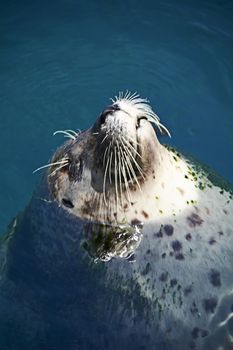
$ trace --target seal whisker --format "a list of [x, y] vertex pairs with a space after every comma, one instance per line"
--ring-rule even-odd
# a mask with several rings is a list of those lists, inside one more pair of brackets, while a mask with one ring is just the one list
[[110, 157], [109, 172], [109, 179], [110, 185], [112, 182], [112, 171], [111, 173], [112, 165], [112, 160], [113, 152], [111, 152]]
[[[124, 181], [127, 194], [128, 200], [130, 203], [131, 201], [131, 196], [130, 194], [128, 182], [125, 169], [124, 161], [123, 160], [122, 163], [122, 171], [123, 169], [122, 173]], [[121, 155], [122, 157], [122, 161], [124, 158], [124, 157], [122, 149], [120, 148]]]
[[103, 167], [105, 165], [106, 155], [109, 149], [109, 145], [108, 148], [107, 146], [104, 152], [103, 161]]
[[[137, 178], [136, 174], [132, 165], [132, 163], [127, 155], [126, 156], [128, 160], [128, 164], [130, 168], [131, 173], [134, 179], [137, 184], [138, 187], [141, 192], [142, 192], [142, 190]], [[124, 144], [123, 147], [125, 147]]]
[[[133, 145], [123, 136], [121, 136], [122, 140], [123, 140], [125, 145], [128, 147], [129, 147], [135, 152], [138, 157], [142, 159], [142, 157]], [[133, 142], [134, 142], [132, 138], [131, 140], [130, 136], [129, 139]], [[139, 145], [138, 142], [137, 144]]]
[[114, 146], [114, 166], [115, 172], [114, 170], [115, 176], [115, 185], [116, 201], [116, 208], [118, 205], [118, 186], [117, 171], [117, 163], [116, 150], [116, 146]]
[[130, 164], [130, 160], [125, 151], [123, 151], [123, 152], [125, 163], [126, 168], [129, 179], [130, 177], [130, 181], [133, 185], [133, 178], [132, 180], [129, 164]]
[[64, 135], [65, 138], [68, 138], [74, 140], [73, 137], [69, 136], [71, 135], [67, 136], [69, 135]]
[[159, 121], [159, 117], [154, 113], [148, 113], [147, 117], [146, 115], [148, 121], [151, 122], [151, 123], [156, 125], [161, 133], [163, 133], [163, 129], [166, 132], [169, 137], [171, 137], [171, 135], [168, 129]]
[[67, 162], [61, 165], [61, 166], [56, 168], [53, 172], [48, 175], [48, 176], [52, 176], [56, 174], [55, 173], [61, 169], [69, 164], [69, 162]]
[[132, 93], [127, 99], [130, 101], [131, 101], [141, 96], [136, 92]]
[[161, 123], [159, 118], [157, 114], [153, 111], [149, 104], [149, 100], [147, 99], [141, 98], [139, 94], [137, 92], [131, 93], [131, 92], [127, 90], [125, 94], [119, 92], [119, 95], [114, 97], [114, 99], [111, 99], [114, 105], [115, 104], [120, 104], [122, 111], [123, 109], [127, 113], [125, 106], [130, 105], [136, 108], [138, 112], [138, 116], [145, 117], [150, 122], [156, 125], [161, 133], [166, 132], [169, 137], [171, 137], [171, 135], [168, 129]]
[[77, 139], [76, 138], [76, 137], [67, 131], [59, 130], [58, 130], [54, 132], [53, 135], [54, 136], [58, 134], [63, 134], [72, 139], [73, 140]]
[[125, 99], [129, 99], [129, 98], [131, 94], [132, 93], [128, 90], [126, 90], [126, 92], [124, 96], [122, 97]]
[[33, 174], [40, 170], [42, 170], [42, 169], [56, 165], [58, 165], [66, 163], [68, 160], [68, 158], [63, 158], [59, 161], [55, 162], [44, 165], [36, 169], [32, 172]]
[[109, 136], [107, 132], [106, 134], [102, 141], [101, 142], [102, 145], [107, 138]]
[[107, 206], [106, 193], [106, 176], [109, 164], [109, 156], [107, 159], [107, 162], [104, 173], [103, 189], [104, 201], [106, 206]]
[[125, 149], [128, 154], [134, 163], [138, 171], [144, 180], [145, 180], [145, 177], [143, 171], [133, 156], [128, 147], [127, 148], [125, 144], [124, 147], [125, 145]]
[[119, 164], [119, 169], [118, 167], [119, 173], [119, 179], [120, 195], [120, 200], [122, 206], [123, 203], [123, 196], [122, 181], [122, 160], [120, 156], [120, 153], [119, 144], [117, 141], [117, 152]]
[[113, 141], [112, 139], [108, 147], [108, 151], [106, 155], [107, 155], [108, 159], [110, 157], [110, 153], [112, 149], [112, 145]]
[[[139, 145], [141, 144], [139, 142], [128, 135], [127, 134], [127, 139], [125, 139], [125, 136], [124, 138], [126, 141], [127, 142], [129, 143], [131, 147], [133, 147], [131, 143], [128, 141], [130, 141], [138, 146]], [[134, 146], [135, 152], [136, 150]], [[140, 156], [140, 154], [137, 155]]]
[[80, 135], [81, 134], [81, 130], [79, 129], [78, 128], [77, 132], [71, 129], [64, 130], [67, 132], [72, 133], [76, 136], [76, 137]]

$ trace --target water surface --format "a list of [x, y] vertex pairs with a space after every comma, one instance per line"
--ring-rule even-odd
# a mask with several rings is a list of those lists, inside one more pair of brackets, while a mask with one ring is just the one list
[[53, 130], [62, 129], [83, 129], [89, 127], [96, 117], [109, 101], [109, 97], [113, 96], [120, 90], [138, 91], [143, 97], [148, 97], [155, 110], [172, 133], [172, 140], [164, 137], [163, 142], [172, 144], [211, 166], [228, 180], [233, 182], [233, 72], [232, 68], [233, 46], [233, 1], [128, 1], [108, 1], [52, 0], [48, 2], [22, 0], [22, 1], [2, 1], [0, 8], [0, 126], [1, 158], [0, 186], [1, 190], [0, 203], [0, 227], [2, 232], [14, 215], [25, 207], [39, 178], [39, 174], [32, 175], [33, 170], [47, 161], [56, 148], [63, 140], [61, 136], [52, 137]]

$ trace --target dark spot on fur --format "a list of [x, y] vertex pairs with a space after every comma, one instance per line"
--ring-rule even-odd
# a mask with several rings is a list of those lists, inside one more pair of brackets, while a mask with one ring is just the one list
[[228, 213], [229, 212], [225, 209], [223, 209], [224, 214], [227, 215]]
[[206, 330], [202, 329], [201, 332], [201, 337], [203, 337], [203, 338], [207, 336], [208, 336], [209, 332]]
[[143, 228], [143, 223], [137, 219], [133, 219], [131, 222], [131, 225], [135, 227], [139, 227], [137, 228], [141, 229]]
[[174, 252], [172, 251], [168, 254], [171, 256], [175, 255], [174, 254]]
[[163, 228], [164, 231], [167, 236], [172, 236], [174, 231], [174, 227], [171, 225], [165, 225]]
[[203, 306], [206, 312], [209, 313], [214, 313], [218, 302], [217, 299], [218, 298], [212, 297], [208, 299], [204, 299], [203, 302]]
[[171, 279], [170, 282], [171, 287], [175, 287], [173, 286], [177, 285], [178, 282], [177, 279]]
[[159, 278], [160, 281], [162, 282], [166, 282], [168, 278], [168, 272], [164, 272], [166, 273], [162, 273]]
[[213, 245], [217, 242], [214, 238], [210, 238], [209, 242], [207, 242], [211, 245]]
[[210, 274], [210, 281], [212, 285], [216, 287], [220, 287], [221, 285], [221, 280], [219, 271], [215, 270], [216, 269], [211, 269]]
[[196, 304], [194, 301], [191, 306], [190, 311], [192, 314], [193, 315], [194, 315], [198, 313], [198, 309]]
[[114, 214], [113, 214], [115, 218], [117, 217], [117, 213], [115, 211]]
[[207, 206], [205, 209], [205, 210], [208, 215], [210, 214], [210, 210]]
[[168, 334], [172, 332], [172, 327], [168, 327], [166, 331], [165, 330], [166, 334]]
[[128, 208], [128, 204], [126, 203], [125, 203], [123, 208], [126, 209]]
[[191, 333], [192, 337], [195, 339], [197, 339], [199, 336], [200, 329], [198, 327], [194, 327]]
[[191, 341], [189, 345], [190, 349], [195, 349], [196, 347], [196, 345], [194, 341]]
[[182, 248], [182, 243], [178, 240], [174, 240], [176, 241], [172, 241], [171, 245], [174, 251], [177, 252], [181, 250]]
[[149, 216], [144, 210], [141, 212], [145, 218], [148, 218]]
[[84, 203], [82, 207], [81, 208], [83, 214], [88, 215], [95, 209], [96, 203], [92, 201], [88, 200], [84, 200]]
[[175, 259], [178, 260], [184, 260], [185, 259], [183, 254], [181, 253], [179, 253], [175, 255]]
[[153, 179], [155, 179], [155, 176], [153, 174]]
[[193, 291], [192, 285], [189, 286], [184, 289], [184, 295], [187, 296], [191, 293], [192, 293], [192, 289]]
[[182, 188], [177, 187], [177, 189], [180, 193], [182, 196], [186, 193], [185, 192]]
[[137, 210], [135, 210], [135, 214], [138, 214]]
[[185, 237], [187, 241], [191, 241], [192, 239], [191, 233], [187, 233]]
[[150, 263], [147, 263], [147, 264], [143, 271], [142, 272], [143, 277], [144, 276], [148, 274], [151, 269]]
[[220, 236], [224, 235], [222, 231], [218, 232], [219, 235]]
[[149, 248], [146, 252], [146, 254], [150, 254], [151, 252], [151, 250]]
[[199, 226], [204, 222], [198, 214], [194, 213], [192, 213], [191, 216], [187, 217], [187, 219], [189, 226], [193, 228], [194, 227]]
[[162, 293], [160, 297], [161, 299], [165, 300], [166, 298], [166, 292], [165, 288], [163, 288]]
[[166, 253], [163, 253], [162, 256], [162, 258], [165, 258], [166, 257]]
[[154, 233], [154, 237], [157, 238], [162, 238], [163, 237], [163, 233], [162, 233], [161, 229], [156, 233]]

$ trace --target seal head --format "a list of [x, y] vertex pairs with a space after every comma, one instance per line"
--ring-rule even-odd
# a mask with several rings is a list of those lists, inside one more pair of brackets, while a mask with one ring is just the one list
[[54, 155], [48, 175], [49, 185], [53, 198], [58, 201], [61, 206], [78, 216], [97, 221], [112, 223], [123, 219], [124, 215], [120, 215], [136, 200], [136, 195], [140, 196], [145, 185], [150, 179], [154, 170], [161, 163], [161, 146], [157, 139], [153, 124], [162, 132], [170, 133], [160, 122], [158, 117], [153, 111], [146, 100], [135, 94], [126, 94], [115, 98], [110, 106], [104, 109], [92, 127], [83, 133], [72, 135], [71, 139], [60, 148]]

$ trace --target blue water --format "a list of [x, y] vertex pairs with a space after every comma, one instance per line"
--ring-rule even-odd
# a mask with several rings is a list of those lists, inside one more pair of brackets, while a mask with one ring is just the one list
[[0, 2], [0, 139], [1, 145], [0, 160], [1, 164], [0, 179], [0, 231], [4, 230], [11, 218], [27, 204], [39, 178], [40, 174], [32, 175], [33, 170], [46, 162], [63, 139], [58, 136], [52, 137], [53, 130], [62, 129], [83, 129], [89, 127], [103, 108], [109, 103], [108, 99], [120, 90], [138, 91], [143, 97], [148, 97], [153, 107], [172, 134], [172, 139], [164, 138], [164, 142], [172, 144], [208, 164], [227, 179], [233, 183], [233, 71], [232, 67], [233, 47], [233, 1], [137, 1], [133, 0], [115, 1], [84, 1], [76, 0], [26, 1], [11, 1]]

